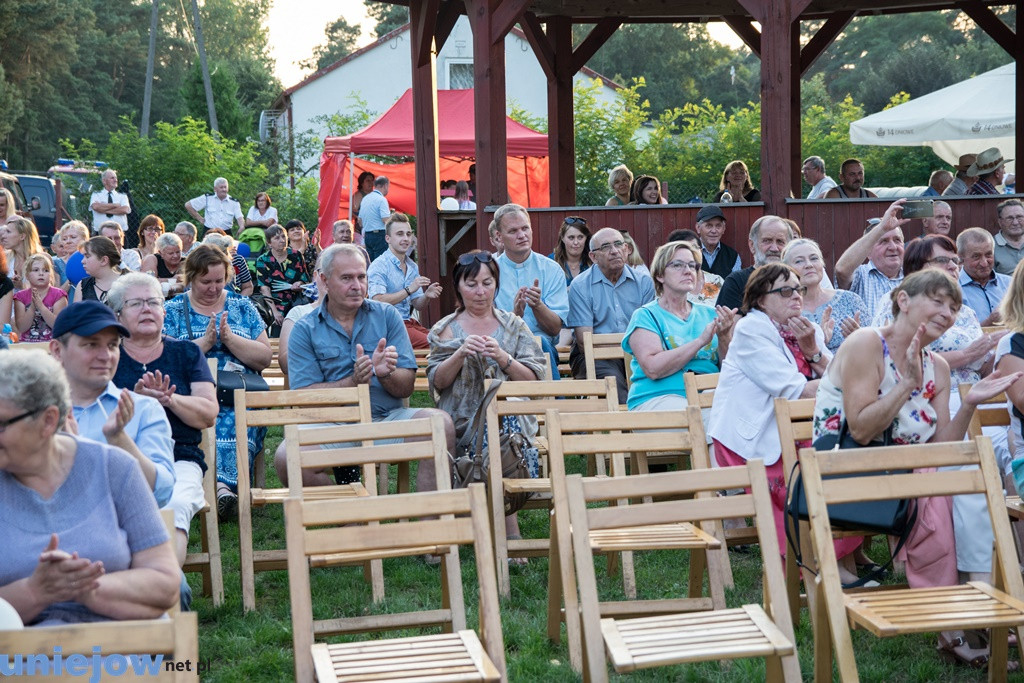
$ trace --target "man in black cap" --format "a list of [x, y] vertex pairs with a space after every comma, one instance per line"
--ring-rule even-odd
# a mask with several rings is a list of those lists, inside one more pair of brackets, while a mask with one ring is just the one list
[[727, 226], [725, 217], [718, 205], [706, 205], [698, 212], [696, 220], [696, 232], [700, 238], [702, 255], [702, 271], [716, 274], [724, 279], [734, 272], [740, 270], [742, 266], [740, 256], [736, 250], [721, 242]]
[[148, 483], [152, 487], [158, 506], [164, 507], [169, 501], [175, 482], [171, 429], [164, 410], [156, 399], [140, 395], [126, 389], [119, 390], [112, 381], [119, 361], [121, 337], [131, 336], [128, 329], [119, 322], [111, 309], [101, 302], [93, 300], [71, 303], [56, 317], [49, 351], [62, 365], [68, 380], [73, 408], [73, 423], [68, 425], [81, 436], [122, 448], [137, 460]]

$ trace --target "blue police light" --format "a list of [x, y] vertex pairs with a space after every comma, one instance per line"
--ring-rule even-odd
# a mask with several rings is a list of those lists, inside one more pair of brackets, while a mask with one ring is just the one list
[[5, 159], [0, 159], [0, 171], [7, 171], [9, 167]]

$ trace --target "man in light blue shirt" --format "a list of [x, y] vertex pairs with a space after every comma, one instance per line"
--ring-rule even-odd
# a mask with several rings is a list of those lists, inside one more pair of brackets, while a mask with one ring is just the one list
[[[288, 341], [289, 385], [291, 389], [352, 387], [368, 383], [373, 421], [385, 421], [426, 418], [439, 413], [444, 421], [449, 452], [454, 452], [455, 440], [454, 426], [448, 413], [432, 408], [405, 408], [402, 401], [413, 393], [417, 364], [403, 321], [394, 306], [366, 298], [367, 290], [366, 264], [361, 251], [354, 244], [337, 244], [326, 248], [320, 257], [317, 284], [323, 299], [319, 307], [295, 323]], [[417, 488], [421, 491], [434, 489], [434, 469], [431, 461], [421, 461], [417, 473]], [[335, 473], [338, 483], [358, 482], [360, 468], [338, 468]], [[306, 472], [303, 485], [325, 485], [333, 483], [325, 473]], [[283, 484], [287, 482], [287, 459], [280, 447], [274, 461]]]
[[569, 308], [565, 274], [556, 262], [532, 250], [533, 238], [529, 215], [524, 207], [510, 203], [498, 208], [489, 229], [492, 241], [502, 245], [503, 253], [496, 259], [499, 266], [500, 284], [494, 303], [500, 309], [512, 312], [523, 318], [534, 334], [541, 336], [543, 349], [553, 356], [553, 368], [557, 366], [556, 339], [566, 320]]
[[[626, 264], [626, 248], [620, 232], [612, 228], [602, 228], [590, 240], [590, 256], [595, 265], [574, 278], [569, 289], [569, 303], [568, 326], [574, 329], [575, 339], [569, 358], [574, 378], [581, 379], [586, 377], [585, 358], [581, 347], [584, 333], [589, 331], [598, 334], [625, 332], [635, 310], [654, 299], [655, 293], [652, 279], [649, 275], [635, 270]], [[616, 377], [620, 405], [625, 404], [628, 393], [623, 360], [595, 360], [596, 378]]]
[[68, 305], [58, 316], [54, 325], [50, 351], [63, 367], [69, 383], [74, 419], [80, 436], [122, 448], [135, 458], [155, 496], [158, 506], [163, 507], [170, 500], [175, 481], [171, 428], [163, 408], [155, 399], [116, 387], [112, 381], [119, 361], [121, 336], [130, 336], [129, 330], [119, 323], [110, 308], [98, 301], [83, 301]]
[[385, 196], [389, 193], [390, 181], [385, 175], [375, 178], [373, 191], [361, 200], [358, 216], [362, 226], [362, 232], [365, 246], [369, 254], [371, 262], [381, 255], [388, 248], [385, 239], [385, 222], [391, 214], [391, 210]]
[[411, 317], [411, 309], [422, 310], [433, 300], [440, 296], [442, 289], [440, 283], [431, 283], [429, 278], [420, 275], [417, 264], [406, 256], [413, 243], [414, 235], [407, 216], [395, 211], [386, 222], [386, 240], [389, 248], [371, 264], [367, 270], [368, 294], [369, 299], [393, 305], [403, 319], [413, 349], [430, 349], [427, 337], [429, 330]]
[[993, 236], [986, 230], [976, 227], [965, 230], [959, 234], [956, 241], [958, 255], [962, 261], [962, 268], [959, 279], [962, 291], [964, 304], [972, 308], [983, 326], [994, 325], [1000, 321], [999, 306], [1011, 283], [1011, 276], [995, 272], [994, 267], [995, 260], [994, 255], [995, 242]]

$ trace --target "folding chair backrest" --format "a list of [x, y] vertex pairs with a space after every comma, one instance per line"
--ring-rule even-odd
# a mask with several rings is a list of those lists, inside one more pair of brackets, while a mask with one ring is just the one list
[[[285, 438], [288, 463], [289, 481], [302, 481], [302, 471], [309, 469], [320, 470], [338, 467], [366, 466], [371, 472], [377, 464], [393, 464], [432, 460], [436, 474], [434, 490], [448, 490], [451, 486], [444, 423], [440, 415], [435, 414], [428, 419], [422, 419], [361, 423], [325, 427], [301, 429], [296, 425], [286, 425]], [[376, 477], [370, 476], [365, 479], [364, 485], [370, 495], [378, 495], [378, 491]], [[304, 496], [307, 490], [300, 487], [293, 487], [297, 495]], [[319, 449], [306, 449], [310, 446], [319, 446]], [[398, 441], [384, 444], [379, 441]]]
[[713, 402], [714, 392], [718, 384], [720, 373], [698, 375], [692, 372], [686, 372], [683, 377], [687, 400], [689, 405], [695, 405], [701, 408], [710, 408]]
[[[595, 360], [624, 360], [624, 352], [621, 346], [623, 338], [623, 333], [607, 333], [597, 334], [589, 331], [584, 333], [582, 343], [586, 373], [586, 379], [597, 379]], [[627, 384], [629, 375], [627, 366]]]
[[[455, 568], [454, 573], [443, 572], [442, 608], [422, 611], [419, 620], [400, 623], [384, 615], [315, 621], [313, 617], [309, 570], [309, 558], [344, 554], [357, 548], [362, 554], [389, 557], [420, 554], [424, 545], [443, 547], [469, 545], [473, 546], [479, 595], [479, 632], [488, 656], [505, 681], [505, 660], [493, 553], [487, 517], [486, 495], [482, 486], [472, 485], [466, 489], [365, 498], [313, 501], [290, 498], [285, 504], [296, 677], [298, 681], [312, 681], [314, 661], [311, 652], [314, 636], [440, 625], [446, 632], [466, 629], [458, 550], [443, 555], [443, 562]], [[439, 664], [445, 663], [439, 654]]]

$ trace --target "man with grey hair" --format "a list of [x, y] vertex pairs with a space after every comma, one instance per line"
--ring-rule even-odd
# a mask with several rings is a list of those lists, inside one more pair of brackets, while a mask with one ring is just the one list
[[[235, 222], [239, 227], [239, 232], [245, 230], [245, 220], [238, 201], [228, 194], [228, 181], [222, 177], [218, 177], [214, 182], [214, 192], [204, 194], [187, 201], [184, 205], [187, 212], [197, 221], [201, 222], [206, 229], [218, 228], [230, 233]], [[200, 215], [199, 211], [203, 211], [205, 215]]]
[[995, 270], [1000, 273], [1011, 275], [1024, 254], [1024, 204], [1018, 199], [1010, 199], [998, 204], [997, 209], [999, 231], [995, 236]]
[[[413, 393], [417, 364], [403, 320], [394, 306], [367, 298], [367, 270], [364, 256], [354, 244], [330, 245], [320, 256], [317, 285], [322, 301], [313, 311], [295, 323], [288, 340], [289, 387], [318, 389], [348, 387], [369, 384], [373, 421], [393, 421], [441, 415], [444, 421], [449, 452], [454, 452], [455, 440], [454, 426], [448, 414], [433, 408], [405, 408], [401, 402]], [[434, 474], [432, 462], [422, 461], [417, 471], [417, 486], [420, 491], [433, 489]], [[339, 468], [335, 473], [337, 483], [348, 483], [359, 479], [359, 468]], [[312, 472], [304, 475], [303, 485], [326, 485], [332, 483], [325, 472]], [[280, 448], [274, 461], [282, 482], [287, 483], [287, 462]]]
[[995, 258], [994, 253], [995, 241], [988, 231], [978, 227], [971, 227], [959, 234], [956, 241], [958, 255], [963, 262], [959, 278], [964, 304], [972, 308], [983, 326], [996, 324], [1000, 321], [999, 306], [1011, 283], [1011, 277], [994, 270]]
[[873, 319], [878, 303], [883, 295], [891, 291], [903, 281], [904, 238], [902, 228], [910, 219], [897, 218], [896, 213], [901, 210], [906, 200], [901, 198], [892, 203], [881, 219], [870, 220], [861, 238], [852, 244], [838, 259], [835, 266], [835, 279], [838, 288], [847, 289], [859, 295], [868, 308], [868, 320]]
[[928, 187], [925, 191], [922, 196], [941, 196], [946, 188], [953, 182], [953, 174], [947, 170], [936, 170], [930, 175]]
[[543, 349], [554, 357], [553, 368], [557, 367], [556, 339], [565, 323], [569, 310], [568, 294], [564, 271], [554, 260], [533, 251], [533, 234], [529, 215], [525, 208], [517, 204], [509, 203], [499, 208], [494, 215], [495, 236], [504, 251], [496, 258], [500, 275], [499, 290], [495, 297], [495, 307], [520, 315], [535, 335], [541, 336]]
[[748, 247], [753, 257], [753, 265], [732, 273], [726, 278], [720, 291], [716, 304], [732, 309], [738, 309], [742, 307], [744, 291], [749, 277], [755, 268], [770, 262], [780, 262], [784, 248], [795, 236], [790, 225], [779, 216], [765, 215], [755, 221], [751, 227], [748, 240]]
[[123, 231], [128, 229], [127, 216], [130, 212], [130, 203], [127, 195], [116, 190], [118, 180], [116, 171], [108, 169], [101, 175], [102, 189], [91, 194], [90, 207], [93, 213], [93, 219], [92, 226], [94, 234], [98, 234], [101, 224], [106, 221], [113, 221], [119, 224]]
[[933, 204], [933, 217], [922, 217], [923, 233], [924, 236], [938, 234], [950, 236], [952, 231], [952, 211], [950, 206], [947, 202], [939, 200], [935, 200]]
[[[569, 310], [567, 324], [575, 332], [575, 341], [572, 347], [569, 360], [573, 375], [577, 380], [586, 378], [585, 360], [582, 348], [584, 333], [589, 332], [600, 334], [625, 332], [635, 310], [655, 299], [654, 282], [648, 274], [634, 269], [626, 263], [627, 249], [620, 232], [607, 226], [597, 231], [590, 239], [590, 257], [594, 265], [574, 278], [569, 289]], [[624, 405], [628, 396], [625, 364], [620, 360], [595, 360], [596, 378], [616, 377], [619, 403]]]
[[358, 217], [362, 226], [364, 244], [372, 262], [387, 250], [388, 246], [385, 237], [386, 230], [385, 223], [392, 213], [386, 197], [389, 192], [390, 186], [389, 178], [385, 176], [380, 176], [375, 179], [373, 191], [361, 200]]
[[806, 199], [823, 199], [826, 193], [837, 186], [836, 182], [830, 177], [826, 173], [824, 160], [818, 156], [811, 156], [804, 160], [801, 171], [804, 178], [807, 183], [812, 186]]
[[197, 228], [193, 223], [186, 221], [182, 221], [176, 225], [173, 232], [179, 237], [182, 243], [182, 257], [186, 258], [196, 244], [197, 232]]

